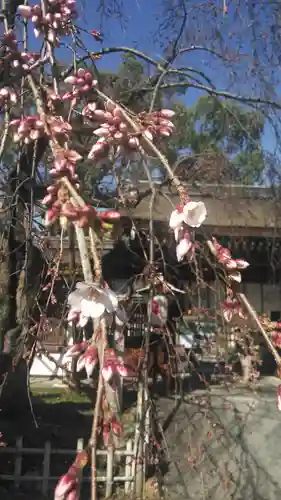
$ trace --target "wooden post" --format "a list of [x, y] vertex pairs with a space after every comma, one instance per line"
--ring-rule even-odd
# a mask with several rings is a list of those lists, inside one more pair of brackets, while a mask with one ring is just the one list
[[138, 499], [142, 498], [143, 490], [143, 484], [144, 480], [143, 473], [144, 446], [144, 385], [142, 380], [140, 380], [139, 384], [137, 404], [136, 427], [134, 453], [135, 453], [134, 460], [134, 470], [133, 475], [135, 478], [135, 492]]
[[[132, 475], [132, 456], [128, 455], [125, 460], [125, 478], [131, 477]], [[132, 483], [132, 481], [130, 480], [125, 480], [124, 486], [125, 492], [125, 494], [129, 494], [131, 489]], [[127, 442], [126, 449], [127, 452], [132, 452], [133, 450], [133, 443], [131, 439]]]
[[16, 439], [16, 445], [15, 449], [16, 453], [15, 465], [14, 478], [14, 484], [15, 488], [18, 488], [20, 483], [22, 464], [22, 453], [23, 443], [23, 439], [24, 438], [20, 437]]
[[45, 444], [44, 456], [43, 463], [43, 471], [42, 490], [42, 494], [46, 496], [47, 496], [48, 492], [48, 484], [50, 472], [50, 468], [51, 450], [51, 444], [48, 440]]
[[[83, 474], [83, 467], [79, 472], [78, 479], [79, 483], [78, 484], [78, 500], [80, 499], [81, 490]], [[83, 438], [81, 438], [77, 440], [77, 452], [79, 452], [83, 450], [84, 448], [84, 442]]]
[[108, 448], [107, 455], [107, 466], [106, 485], [106, 498], [110, 498], [112, 496], [113, 490], [113, 473], [114, 453], [114, 449], [112, 445], [111, 444]]

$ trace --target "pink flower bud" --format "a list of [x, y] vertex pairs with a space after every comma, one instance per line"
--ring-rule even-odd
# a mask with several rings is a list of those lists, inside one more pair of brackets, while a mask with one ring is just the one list
[[120, 131], [124, 132], [127, 131], [128, 128], [126, 124], [127, 123], [121, 122], [119, 126]]
[[45, 196], [41, 202], [43, 205], [47, 205], [51, 204], [53, 200], [53, 196], [50, 194], [49, 194]]
[[160, 125], [166, 128], [170, 128], [172, 129], [174, 128], [174, 124], [170, 121], [165, 119], [160, 119], [159, 122]]
[[81, 93], [85, 93], [89, 91], [91, 87], [89, 86], [91, 85], [86, 84], [82, 87], [81, 87], [80, 91]]
[[159, 134], [163, 136], [168, 137], [171, 135], [171, 131], [170, 133], [169, 129], [165, 128], [160, 128], [159, 130]]
[[47, 192], [51, 194], [55, 194], [57, 192], [58, 188], [58, 186], [53, 184], [47, 187]]
[[103, 219], [114, 220], [119, 220], [121, 216], [120, 212], [113, 210], [106, 210], [108, 211], [101, 212], [97, 212], [97, 216]]
[[168, 109], [162, 109], [160, 112], [161, 116], [163, 116], [165, 118], [172, 118], [175, 114], [176, 113], [172, 110]]
[[93, 80], [93, 77], [91, 73], [90, 72], [86, 72], [84, 76], [84, 80], [88, 83], [91, 84]]
[[83, 78], [84, 80], [86, 73], [85, 69], [81, 68], [79, 68], [77, 72], [78, 79], [79, 78]]
[[[87, 341], [83, 341], [85, 342], [82, 342], [75, 344], [69, 348], [65, 354], [65, 357], [74, 357], [80, 355], [89, 347], [89, 345]], [[71, 310], [68, 312], [71, 313], [73, 316], [79, 314], [79, 311]]]
[[93, 132], [96, 136], [101, 137], [108, 137], [106, 136], [110, 135], [110, 131], [106, 128], [99, 128], [97, 129]]
[[10, 126], [18, 126], [20, 124], [21, 120], [19, 119], [15, 119], [10, 121]]
[[96, 110], [94, 114], [94, 117], [100, 119], [104, 119], [106, 118], [106, 114], [105, 113], [103, 110]]
[[114, 117], [123, 118], [123, 113], [121, 108], [116, 106], [113, 111], [113, 115]]
[[130, 147], [135, 149], [139, 147], [139, 142], [138, 138], [134, 137], [130, 137], [128, 141], [128, 144]]
[[62, 100], [72, 100], [73, 98], [73, 94], [72, 92], [68, 92], [66, 93], [62, 96]]

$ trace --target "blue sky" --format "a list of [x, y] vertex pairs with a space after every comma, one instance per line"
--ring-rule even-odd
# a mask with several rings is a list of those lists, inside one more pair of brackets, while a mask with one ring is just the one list
[[[124, 46], [134, 47], [148, 54], [154, 58], [161, 60], [162, 51], [158, 43], [153, 36], [159, 23], [157, 17], [161, 12], [161, 0], [124, 0], [126, 20], [122, 25], [115, 19], [102, 21], [96, 10], [97, 1], [86, 1], [86, 5], [81, 14], [80, 20], [87, 29], [93, 29], [101, 26], [104, 36], [103, 46]], [[252, 61], [249, 57], [253, 51], [248, 37], [249, 29], [249, 20], [244, 12], [238, 13], [232, 9], [232, 2], [228, 0], [229, 11], [227, 16], [219, 15], [215, 25], [222, 32], [230, 34], [227, 42], [229, 49], [235, 51], [239, 46], [241, 52], [245, 54], [245, 61]], [[220, 66], [218, 71], [218, 66], [210, 67], [214, 62], [214, 58], [210, 58], [207, 53], [197, 52], [189, 54], [187, 59], [180, 61], [200, 69], [207, 69], [208, 74], [215, 80], [218, 88], [224, 89], [226, 84], [225, 73]], [[276, 147], [276, 140], [271, 127], [267, 122], [263, 138], [263, 147], [272, 153]], [[104, 57], [98, 64], [99, 68], [115, 70], [120, 62], [120, 56], [115, 54]], [[192, 105], [202, 93], [193, 89], [189, 89], [184, 98], [186, 105]], [[241, 74], [241, 81], [245, 80], [243, 87], [244, 94], [253, 95], [254, 90], [252, 86], [247, 86], [247, 75]], [[261, 10], [260, 18], [262, 30], [267, 30], [266, 24], [267, 18], [265, 13]], [[92, 45], [94, 51], [97, 46], [95, 42], [87, 37], [88, 45]], [[281, 87], [278, 83], [275, 88], [280, 95]], [[222, 6], [222, 0], [216, 0], [218, 6]], [[191, 13], [189, 23], [194, 23]], [[264, 36], [259, 30], [258, 36]], [[205, 3], [201, 1], [197, 4]]]
[[[160, 61], [163, 50], [160, 46], [161, 41], [165, 44], [165, 29], [162, 38], [155, 40], [154, 34], [158, 25], [164, 2], [163, 0], [123, 0], [125, 18], [123, 22], [113, 16], [109, 19], [102, 19], [100, 12], [97, 12], [98, 0], [77, 0], [79, 16], [76, 24], [86, 30], [101, 29], [104, 35], [104, 40], [102, 44], [98, 43], [88, 34], [83, 34], [82, 38], [89, 50], [98, 50], [99, 47], [124, 46], [136, 48], [141, 51]], [[232, 76], [232, 92], [239, 85], [240, 94], [249, 95], [256, 93], [255, 84], [255, 78], [251, 81], [248, 77], [249, 66], [252, 65], [252, 47], [249, 38], [250, 27], [248, 13], [241, 6], [240, 10], [233, 8], [237, 2], [229, 0], [227, 2], [229, 9], [227, 16], [223, 15], [221, 9], [224, 0], [216, 0], [212, 2], [219, 8], [217, 17], [211, 16], [208, 36], [204, 37], [203, 31], [206, 30], [206, 13], [199, 6], [208, 4], [207, 0], [194, 0], [185, 3], [189, 6], [191, 4], [197, 8], [196, 12], [190, 10], [187, 23], [187, 32], [196, 33], [202, 45], [209, 46], [210, 41], [223, 36], [223, 40], [227, 45], [227, 50], [235, 52], [239, 48], [242, 55], [242, 63], [237, 63], [236, 68], [237, 74]], [[202, 52], [196, 51], [178, 61], [177, 65], [188, 65], [205, 71], [214, 81], [217, 89], [228, 89], [230, 69], [226, 69], [214, 57]], [[115, 70], [119, 65], [121, 58], [120, 54], [105, 55], [97, 64], [99, 69]], [[266, 150], [273, 152], [276, 145], [275, 138], [271, 128], [267, 122], [263, 139], [263, 145]], [[258, 31], [257, 38], [261, 38], [261, 43], [265, 43], [262, 31], [267, 29], [267, 14], [265, 10], [261, 10], [260, 16], [261, 26]], [[192, 105], [201, 94], [196, 90], [189, 88], [184, 97], [184, 102], [188, 105]], [[66, 48], [61, 51], [63, 60], [71, 58], [71, 52]], [[275, 88], [280, 95], [281, 87], [277, 80]], [[172, 37], [174, 32], [167, 32], [167, 38]], [[274, 74], [279, 80], [279, 73], [275, 69]], [[187, 47], [192, 43], [192, 39], [187, 41]], [[116, 0], [111, 3], [118, 3], [122, 0]], [[203, 28], [200, 33], [201, 23]], [[32, 3], [38, 3], [33, 0]]]

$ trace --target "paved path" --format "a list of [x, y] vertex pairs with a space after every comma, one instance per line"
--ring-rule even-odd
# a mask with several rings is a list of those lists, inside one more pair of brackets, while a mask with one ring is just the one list
[[[234, 388], [228, 393], [224, 388], [214, 387], [208, 395], [203, 391], [194, 393], [186, 397], [167, 430], [166, 434], [171, 460], [169, 470], [164, 479], [167, 499], [176, 500], [198, 499], [211, 500], [279, 500], [281, 496], [281, 415], [276, 406], [276, 389], [280, 381], [272, 377], [266, 379], [260, 384], [256, 393], [246, 388]], [[166, 417], [168, 409], [172, 410], [173, 402], [160, 400], [159, 408], [163, 421]]]

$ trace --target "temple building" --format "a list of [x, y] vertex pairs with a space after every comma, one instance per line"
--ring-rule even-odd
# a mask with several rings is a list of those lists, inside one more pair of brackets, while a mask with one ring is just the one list
[[[233, 257], [247, 260], [250, 266], [243, 271], [242, 291], [246, 294], [249, 301], [259, 314], [265, 313], [274, 321], [281, 319], [281, 217], [279, 195], [271, 188], [233, 185], [201, 184], [187, 186], [189, 197], [195, 201], [204, 201], [208, 212], [206, 220], [202, 227], [196, 229], [196, 240], [202, 243], [211, 236], [215, 236], [222, 245], [229, 248]], [[152, 210], [155, 240], [154, 249], [154, 260], [172, 283], [187, 292], [180, 295], [180, 302], [184, 315], [196, 315], [207, 309], [212, 318], [220, 315], [220, 305], [225, 297], [223, 287], [210, 263], [206, 246], [202, 245], [195, 263], [177, 262], [175, 248], [174, 235], [169, 229], [168, 223], [171, 212], [179, 203], [179, 197], [174, 188], [165, 187], [155, 184], [156, 194], [153, 206], [151, 204], [148, 184], [144, 182], [138, 184], [138, 200], [128, 208], [121, 208], [121, 230], [117, 241], [110, 240], [110, 235], [104, 240], [103, 253], [103, 271], [105, 279], [116, 292], [124, 293], [134, 277], [142, 273], [148, 261], [149, 249], [149, 218]], [[62, 265], [72, 276], [74, 271], [67, 239], [63, 241]], [[58, 236], [49, 237], [48, 250], [55, 258], [59, 254], [61, 242]], [[83, 280], [79, 266], [78, 249], [76, 247], [76, 277]], [[135, 328], [141, 321], [141, 317], [132, 319]]]

